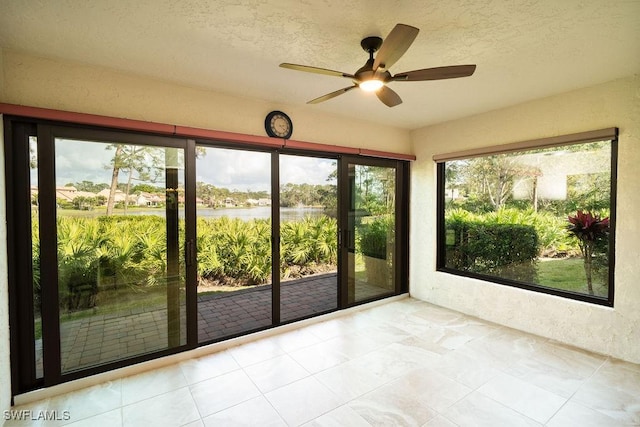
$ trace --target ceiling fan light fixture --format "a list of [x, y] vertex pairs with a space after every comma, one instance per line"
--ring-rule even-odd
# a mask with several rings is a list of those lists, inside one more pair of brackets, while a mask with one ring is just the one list
[[369, 60], [353, 74], [323, 68], [287, 63], [279, 64], [284, 68], [350, 79], [353, 84], [349, 86], [308, 101], [309, 104], [315, 104], [329, 100], [354, 89], [359, 88], [367, 92], [375, 92], [379, 100], [388, 107], [393, 107], [402, 103], [400, 96], [388, 86], [388, 83], [399, 81], [422, 81], [448, 79], [471, 76], [477, 68], [475, 64], [429, 68], [404, 72], [392, 75], [389, 70], [404, 54], [416, 38], [420, 29], [404, 24], [396, 24], [385, 40], [376, 36], [366, 37], [361, 42], [361, 46], [368, 54]]
[[367, 92], [374, 92], [380, 89], [384, 84], [384, 82], [380, 80], [376, 79], [372, 79], [364, 81], [363, 81], [359, 83], [359, 87], [363, 90]]

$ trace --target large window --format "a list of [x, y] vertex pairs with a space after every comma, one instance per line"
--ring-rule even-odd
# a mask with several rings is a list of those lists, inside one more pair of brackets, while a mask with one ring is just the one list
[[438, 160], [439, 198], [439, 241], [438, 266], [440, 270], [612, 306], [613, 298], [613, 242], [616, 140], [613, 129], [612, 136], [594, 140], [593, 132], [566, 139], [566, 144], [559, 138], [550, 144], [530, 142], [507, 146], [508, 150], [491, 150], [452, 154]]
[[336, 153], [206, 140], [17, 119], [4, 116], [9, 143], [5, 145], [7, 193], [12, 388], [14, 395], [287, 323], [407, 291], [407, 162]]

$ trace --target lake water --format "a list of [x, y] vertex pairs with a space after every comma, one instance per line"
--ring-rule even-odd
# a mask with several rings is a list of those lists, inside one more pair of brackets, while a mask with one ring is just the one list
[[[259, 206], [261, 207], [241, 208], [220, 208], [216, 209], [208, 208], [197, 208], [197, 216], [201, 218], [218, 218], [222, 217], [237, 218], [244, 220], [259, 219], [267, 219], [271, 218], [271, 206]], [[284, 208], [280, 208], [281, 221], [294, 221], [303, 219], [307, 217], [316, 218], [324, 215], [324, 209], [319, 207], [308, 207]], [[161, 209], [140, 210], [139, 209], [128, 211], [128, 215], [152, 215], [165, 216], [165, 211]], [[184, 211], [182, 208], [179, 213], [181, 219], [184, 215]]]
[[[271, 206], [260, 206], [262, 207], [215, 209], [205, 208], [197, 209], [197, 213], [198, 217], [212, 217], [217, 218], [227, 216], [231, 218], [238, 218], [243, 220], [258, 219], [267, 219], [271, 218]], [[324, 209], [315, 207], [299, 207], [297, 208], [280, 208], [280, 216], [281, 221], [293, 221], [303, 219], [307, 217], [316, 218], [324, 215]]]

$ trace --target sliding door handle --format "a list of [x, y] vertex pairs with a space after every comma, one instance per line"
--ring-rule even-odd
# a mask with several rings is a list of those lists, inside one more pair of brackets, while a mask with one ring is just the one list
[[193, 240], [190, 240], [186, 242], [186, 250], [185, 257], [186, 265], [189, 266], [195, 264], [196, 260], [196, 254], [194, 242]]

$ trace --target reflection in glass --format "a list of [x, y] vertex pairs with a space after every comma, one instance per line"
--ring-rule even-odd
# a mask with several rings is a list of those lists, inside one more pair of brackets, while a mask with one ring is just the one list
[[[611, 169], [612, 141], [596, 142], [494, 155], [446, 162], [444, 166], [445, 246], [445, 267], [538, 285], [559, 290], [603, 297], [609, 295], [609, 249], [611, 236], [608, 219], [611, 212]], [[583, 218], [590, 217], [594, 229], [581, 238], [580, 233], [569, 233], [571, 223], [578, 217]]]
[[186, 344], [184, 261], [180, 255], [184, 246], [184, 225], [177, 217], [183, 217], [184, 167], [183, 151], [175, 148], [100, 143], [56, 138], [55, 144], [59, 305], [62, 373], [73, 371]]
[[30, 193], [31, 207], [31, 231], [33, 286], [34, 320], [34, 338], [36, 370], [36, 378], [43, 378], [43, 358], [42, 335], [41, 297], [40, 274], [40, 243], [38, 201], [38, 182], [37, 178], [38, 168], [37, 145], [37, 137], [30, 135], [29, 140]]
[[337, 174], [337, 161], [332, 159], [287, 155], [280, 155], [280, 235], [281, 321], [285, 322], [323, 312], [333, 310], [337, 308]]
[[394, 293], [395, 289], [395, 206], [396, 202], [395, 191], [396, 185], [395, 168], [349, 164], [350, 207], [348, 221], [349, 228], [348, 243], [349, 247], [348, 262], [348, 302], [352, 303]]
[[265, 153], [206, 147], [198, 147], [199, 156], [196, 161], [197, 242], [198, 262], [198, 342], [207, 342], [270, 326], [272, 322], [271, 265], [271, 153]]

